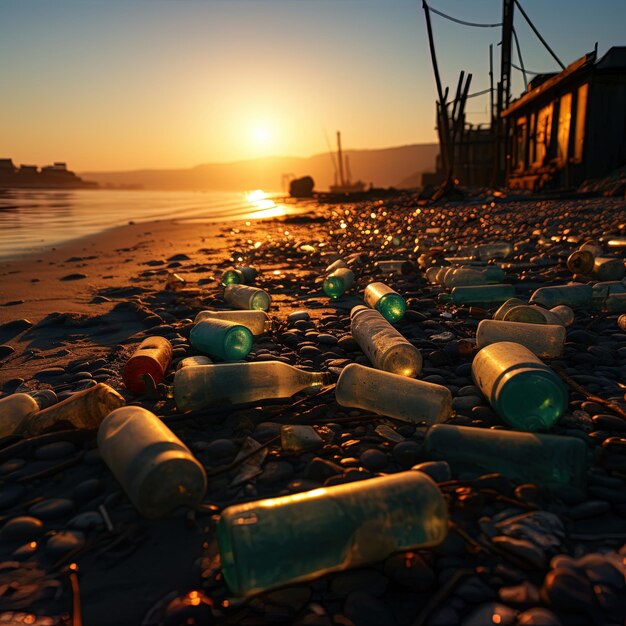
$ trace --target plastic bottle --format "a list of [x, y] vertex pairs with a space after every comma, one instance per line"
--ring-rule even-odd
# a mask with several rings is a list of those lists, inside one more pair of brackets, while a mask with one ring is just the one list
[[497, 472], [515, 481], [557, 487], [564, 485], [585, 489], [587, 462], [587, 452], [585, 444], [579, 439], [573, 437], [509, 431], [441, 424], [429, 427], [424, 442], [425, 450], [428, 457], [434, 460], [444, 460], [449, 463], [454, 473], [475, 472], [481, 474]]
[[574, 320], [574, 314], [572, 309], [565, 305], [560, 305], [551, 309], [546, 309], [540, 306], [534, 305], [522, 305], [510, 308], [501, 319], [505, 321], [535, 324], [553, 324], [564, 326], [569, 326]]
[[325, 273], [329, 274], [340, 268], [348, 268], [348, 264], [341, 258], [334, 260], [330, 265], [329, 264], [326, 268]]
[[254, 336], [259, 336], [269, 331], [272, 327], [272, 323], [271, 319], [265, 311], [261, 310], [212, 311], [203, 310], [198, 313], [195, 318], [194, 323], [198, 323], [210, 319], [219, 319], [237, 323], [248, 328]]
[[253, 344], [253, 336], [249, 329], [243, 325], [221, 319], [207, 319], [194, 325], [190, 333], [190, 343], [196, 350], [222, 359], [226, 361], [235, 361], [244, 359], [249, 353]]
[[572, 308], [566, 305], [558, 305], [548, 310], [560, 321], [563, 326], [568, 327], [572, 325], [575, 320], [575, 316], [574, 312]]
[[552, 308], [558, 305], [566, 305], [575, 308], [591, 308], [592, 304], [592, 285], [576, 284], [538, 288], [532, 295], [530, 299], [530, 303], [540, 304], [548, 308]]
[[505, 273], [501, 268], [495, 267], [491, 267], [482, 269], [462, 267], [448, 273], [444, 276], [443, 285], [449, 288], [460, 286], [479, 285], [499, 283], [504, 279]]
[[255, 281], [257, 274], [256, 269], [248, 266], [242, 266], [235, 268], [228, 268], [222, 273], [221, 284], [224, 286], [231, 284], [241, 284], [250, 285]]
[[160, 518], [179, 506], [195, 507], [203, 500], [207, 485], [205, 470], [187, 448], [162, 421], [152, 413], [138, 406], [129, 406], [112, 411], [103, 421], [98, 431], [97, 442], [100, 454], [138, 511], [147, 518]]
[[502, 242], [496, 242], [478, 245], [476, 251], [477, 256], [480, 260], [489, 261], [487, 260], [507, 258], [513, 251], [513, 245], [508, 242], [500, 241]]
[[178, 362], [176, 369], [177, 370], [187, 367], [201, 365], [207, 365], [212, 364], [212, 360], [208, 357], [204, 355], [199, 355], [195, 356], [187, 357]]
[[205, 366], [186, 367], [176, 372], [173, 385], [174, 396], [178, 410], [187, 411], [229, 404], [239, 404], [268, 399], [277, 399], [288, 398], [298, 392], [311, 387], [318, 387], [330, 383], [329, 374], [308, 372], [279, 361], [259, 362], [209, 365]]
[[31, 416], [25, 424], [25, 432], [30, 435], [40, 434], [54, 427], [59, 423], [70, 424], [76, 428], [89, 430], [98, 428], [103, 419], [112, 411], [124, 405], [125, 401], [123, 397], [113, 389], [104, 383], [99, 383], [88, 389], [76, 393], [62, 401]]
[[380, 269], [383, 274], [397, 274], [406, 275], [411, 273], [415, 268], [411, 261], [402, 259], [396, 259], [392, 260], [380, 260], [376, 262], [376, 266]]
[[573, 274], [584, 275], [589, 275], [592, 273], [594, 266], [594, 255], [588, 250], [575, 250], [568, 258], [566, 263], [568, 268]]
[[390, 323], [394, 323], [398, 321], [403, 317], [406, 310], [406, 303], [403, 297], [385, 284], [381, 282], [369, 283], [364, 292], [364, 299], [368, 307], [375, 309]]
[[439, 272], [442, 268], [438, 266], [432, 266], [425, 269], [425, 274], [428, 281], [432, 284], [437, 284], [437, 276]]
[[579, 248], [579, 250], [584, 251], [588, 251], [595, 257], [602, 256], [603, 252], [602, 246], [599, 242], [592, 240], [588, 240], [582, 244]]
[[262, 310], [267, 311], [271, 304], [271, 297], [267, 292], [261, 289], [245, 285], [235, 285], [231, 284], [224, 287], [224, 297], [225, 301], [237, 309], [254, 310]]
[[545, 358], [555, 358], [562, 354], [566, 337], [566, 329], [561, 325], [525, 323], [512, 321], [490, 320], [482, 320], [477, 327], [476, 338], [477, 347], [481, 348], [499, 342], [511, 342], [523, 345], [537, 356]]
[[596, 278], [601, 281], [618, 281], [623, 278], [626, 273], [626, 268], [624, 264], [624, 259], [611, 257], [596, 257], [594, 261], [593, 273]]
[[354, 338], [370, 361], [376, 368], [404, 376], [415, 377], [422, 369], [422, 359], [420, 351], [398, 332], [378, 311], [362, 306], [352, 308], [351, 315], [351, 331]]
[[441, 422], [450, 417], [452, 410], [452, 396], [450, 390], [446, 387], [359, 365], [352, 363], [343, 369], [338, 380], [335, 393], [337, 402], [342, 406], [359, 408], [364, 410], [414, 423], [425, 422], [429, 424]]
[[472, 363], [472, 375], [476, 384], [499, 416], [507, 423], [518, 430], [529, 431], [552, 428], [567, 408], [568, 396], [565, 386], [559, 377], [527, 348], [519, 344], [507, 341], [495, 343], [481, 349], [476, 355]]
[[496, 284], [494, 285], [479, 285], [454, 287], [449, 294], [443, 293], [439, 294], [439, 300], [444, 303], [461, 304], [484, 304], [501, 303], [515, 296], [515, 289], [513, 285], [505, 284]]
[[330, 298], [336, 298], [342, 295], [354, 285], [354, 274], [351, 269], [340, 267], [342, 268], [335, 269], [332, 273], [328, 275], [323, 284], [323, 290]]
[[493, 315], [493, 319], [499, 320], [503, 320], [508, 311], [515, 307], [525, 305], [528, 303], [523, 300], [518, 298], [509, 298], [495, 311]]
[[221, 515], [217, 528], [217, 536], [224, 578], [230, 590], [237, 595], [249, 595], [289, 583], [306, 581], [325, 574], [380, 562], [394, 552], [435, 546], [443, 541], [447, 533], [447, 507], [442, 494], [432, 479], [422, 472], [407, 471], [386, 476], [228, 507]]
[[144, 339], [125, 365], [123, 371], [123, 380], [125, 385], [132, 393], [139, 394], [145, 393], [145, 382], [142, 378], [144, 374], [149, 374], [157, 384], [162, 382], [172, 359], [173, 349], [169, 341], [160, 335]]

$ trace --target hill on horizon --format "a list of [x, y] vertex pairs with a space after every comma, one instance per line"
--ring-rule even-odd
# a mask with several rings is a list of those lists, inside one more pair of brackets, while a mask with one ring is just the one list
[[[127, 171], [97, 172], [79, 172], [83, 179], [96, 182], [104, 186], [138, 186], [152, 190], [188, 190], [239, 191], [259, 188], [270, 191], [287, 190], [286, 174], [297, 178], [307, 175], [312, 176], [315, 182], [315, 190], [326, 191], [334, 181], [334, 166], [337, 154], [323, 153], [309, 157], [267, 157], [230, 163], [204, 164], [184, 169], [151, 169]], [[395, 187], [408, 186], [403, 181], [419, 179], [422, 172], [433, 171], [439, 148], [438, 144], [414, 144], [404, 146], [370, 150], [347, 150], [343, 153], [348, 157], [353, 181], [361, 180], [376, 187]]]

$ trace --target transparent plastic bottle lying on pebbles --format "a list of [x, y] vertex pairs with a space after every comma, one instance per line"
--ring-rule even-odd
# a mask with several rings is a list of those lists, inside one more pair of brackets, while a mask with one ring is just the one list
[[559, 286], [541, 287], [534, 292], [529, 300], [530, 304], [539, 304], [550, 309], [559, 305], [566, 305], [572, 308], [591, 308], [593, 303], [593, 294], [591, 285], [581, 284], [568, 284]]
[[236, 309], [251, 310], [261, 310], [266, 311], [270, 308], [271, 302], [271, 296], [265, 291], [261, 289], [245, 285], [237, 285], [231, 284], [224, 287], [224, 297], [225, 301]]
[[443, 293], [439, 294], [439, 299], [441, 303], [462, 304], [499, 304], [515, 296], [515, 286], [507, 284], [492, 284], [490, 285], [478, 285], [454, 287], [450, 293]]
[[335, 298], [339, 297], [353, 287], [355, 281], [354, 274], [349, 268], [340, 267], [328, 275], [323, 284], [323, 290], [328, 297]]
[[568, 399], [567, 389], [558, 375], [524, 346], [514, 342], [497, 342], [482, 348], [476, 355], [472, 363], [472, 376], [476, 384], [496, 412], [506, 423], [519, 430], [528, 431], [551, 428], [563, 414], [567, 407]]
[[198, 313], [194, 319], [194, 323], [198, 323], [210, 319], [218, 319], [233, 322], [247, 327], [254, 336], [259, 336], [269, 331], [272, 327], [272, 320], [264, 310], [245, 310], [223, 311], [217, 311], [203, 310]]
[[442, 493], [432, 479], [422, 472], [408, 471], [381, 477], [253, 502], [233, 505], [224, 510], [217, 526], [217, 537], [224, 578], [230, 590], [236, 595], [245, 596], [290, 583], [307, 581], [332, 572], [356, 568], [380, 562], [395, 552], [434, 547], [446, 538], [448, 521], [447, 507]]
[[422, 357], [420, 351], [405, 338], [377, 311], [363, 306], [357, 306], [351, 310], [351, 331], [354, 338], [370, 361], [376, 368], [404, 376], [415, 377], [422, 369]]
[[544, 358], [555, 358], [562, 355], [566, 338], [566, 331], [563, 325], [525, 323], [520, 322], [496, 320], [482, 320], [477, 327], [476, 338], [476, 344], [479, 349], [498, 342], [512, 342], [523, 345], [537, 356]]

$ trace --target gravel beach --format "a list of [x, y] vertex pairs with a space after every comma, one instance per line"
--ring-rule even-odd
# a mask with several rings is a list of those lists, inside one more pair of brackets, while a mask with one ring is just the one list
[[[481, 319], [492, 316], [499, 305], [469, 306], [441, 302], [438, 295], [450, 291], [428, 281], [423, 270], [478, 244], [506, 241], [513, 251], [499, 262], [517, 297], [526, 301], [536, 289], [576, 281], [593, 285], [598, 279], [573, 277], [565, 261], [585, 240], [599, 240], [607, 253], [626, 256], [626, 202], [612, 198], [546, 199], [497, 192], [430, 204], [410, 193], [359, 203], [314, 207], [310, 213], [269, 220], [220, 224], [178, 224], [174, 220], [130, 225], [62, 245], [49, 253], [0, 262], [0, 399], [19, 391], [54, 390], [60, 400], [104, 382], [126, 399], [155, 413], [183, 441], [206, 470], [209, 488], [197, 510], [178, 509], [165, 519], [147, 520], [138, 513], [98, 453], [95, 431], [66, 428], [26, 438], [13, 435], [0, 441], [0, 623], [105, 626], [208, 624], [294, 624], [311, 626], [578, 625], [623, 624], [626, 614], [626, 327], [618, 327], [619, 314], [577, 307], [561, 356], [544, 360], [568, 385], [568, 408], [548, 433], [582, 440], [587, 451], [586, 490], [514, 480], [498, 472], [458, 472], [444, 459], [431, 459], [424, 448], [425, 426], [338, 405], [332, 384], [284, 401], [263, 402], [242, 408], [221, 406], [183, 415], [166, 392], [179, 360], [199, 353], [188, 343], [194, 317], [203, 309], [227, 310], [219, 277], [226, 268], [246, 264], [259, 270], [255, 283], [272, 295], [272, 330], [254, 340], [247, 362], [278, 360], [312, 372], [325, 372], [334, 383], [346, 365], [371, 363], [350, 333], [350, 313], [371, 281], [384, 282], [405, 298], [408, 310], [395, 327], [420, 352], [424, 363], [417, 379], [449, 388], [453, 411], [446, 424], [510, 431], [472, 380], [475, 332]], [[396, 473], [413, 468], [434, 478], [446, 499], [450, 521], [447, 537], [438, 547], [395, 554], [384, 560], [244, 598], [234, 597], [223, 580], [214, 530], [221, 511], [232, 504], [282, 496]], [[173, 346], [173, 363], [157, 392], [134, 397], [122, 383], [122, 368], [142, 340], [153, 335], [167, 338]], [[326, 266], [342, 257], [356, 275], [356, 285], [344, 295], [332, 300], [322, 290]], [[282, 425], [314, 425], [321, 437], [312, 449], [297, 453], [280, 447]], [[172, 272], [185, 280], [184, 290], [174, 291], [166, 287]], [[410, 261], [399, 271], [390, 271], [384, 260]]]

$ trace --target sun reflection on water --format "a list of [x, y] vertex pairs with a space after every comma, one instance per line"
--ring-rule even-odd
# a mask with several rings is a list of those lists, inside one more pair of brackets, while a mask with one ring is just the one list
[[281, 205], [276, 204], [264, 191], [258, 189], [247, 194], [246, 198], [250, 204], [254, 206], [254, 211], [250, 215], [251, 218], [259, 219], [283, 216], [286, 214], [285, 208]]

